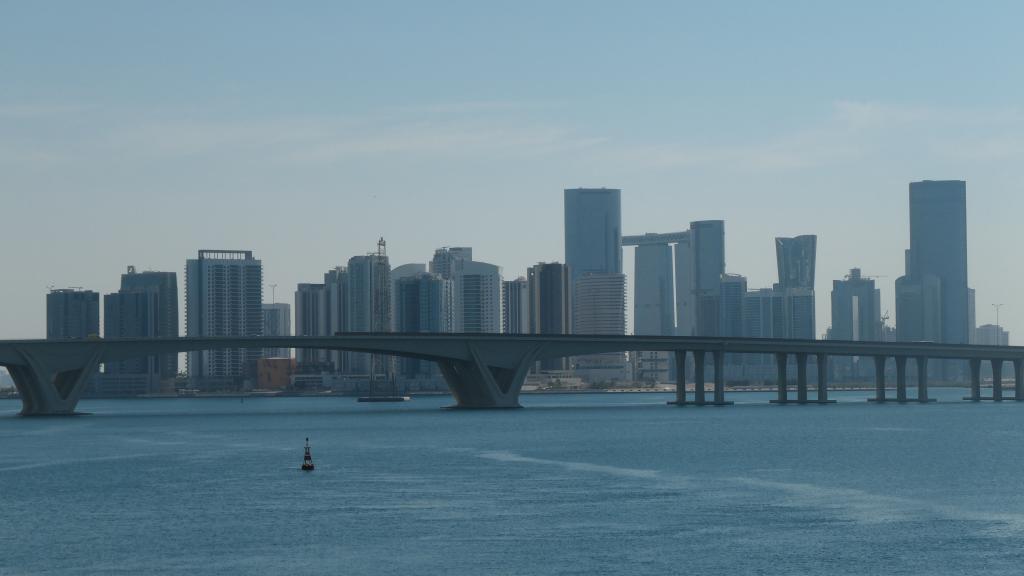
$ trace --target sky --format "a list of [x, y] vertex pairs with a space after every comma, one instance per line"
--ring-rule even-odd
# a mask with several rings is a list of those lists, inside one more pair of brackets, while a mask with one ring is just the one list
[[435, 247], [466, 245], [514, 279], [536, 261], [563, 261], [562, 190], [569, 187], [621, 187], [624, 234], [681, 231], [694, 219], [725, 219], [727, 271], [747, 275], [751, 289], [776, 282], [774, 236], [818, 234], [817, 332], [828, 328], [830, 284], [855, 266], [878, 278], [883, 306], [894, 318], [893, 283], [903, 272], [903, 252], [908, 244], [908, 182], [925, 179], [967, 180], [969, 279], [977, 294], [977, 323], [994, 323], [996, 303], [1014, 344], [1024, 332], [1023, 271], [1016, 265], [1019, 215], [1024, 207], [1024, 37], [1019, 32], [1024, 4], [1017, 2], [533, 2], [442, 1], [438, 2], [68, 2], [0, 0], [0, 339], [44, 337], [47, 288], [77, 286], [112, 293], [126, 267], [177, 271], [183, 284], [185, 260], [201, 249], [251, 249], [264, 262], [265, 300], [291, 301], [296, 283], [318, 281], [325, 271], [387, 239], [392, 265], [428, 261]]

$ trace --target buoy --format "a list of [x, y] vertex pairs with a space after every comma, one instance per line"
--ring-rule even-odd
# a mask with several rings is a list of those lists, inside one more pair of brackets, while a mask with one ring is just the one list
[[311, 451], [308, 438], [306, 438], [304, 457], [303, 462], [301, 468], [302, 471], [314, 471], [314, 466], [313, 461], [311, 455]]

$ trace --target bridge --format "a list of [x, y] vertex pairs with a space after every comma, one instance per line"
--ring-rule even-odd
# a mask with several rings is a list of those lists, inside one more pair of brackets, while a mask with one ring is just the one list
[[[519, 408], [519, 394], [530, 368], [539, 360], [612, 352], [657, 351], [673, 353], [679, 366], [675, 405], [725, 405], [724, 359], [726, 354], [773, 354], [777, 367], [777, 403], [828, 403], [827, 367], [830, 356], [872, 357], [875, 365], [875, 402], [928, 402], [928, 364], [930, 360], [967, 360], [970, 373], [970, 400], [1024, 400], [1024, 347], [961, 345], [926, 343], [867, 342], [701, 337], [550, 335], [353, 333], [325, 337], [194, 337], [139, 339], [33, 340], [0, 340], [0, 366], [7, 367], [22, 400], [22, 415], [72, 415], [89, 376], [103, 363], [154, 355], [229, 348], [280, 348], [319, 349], [382, 354], [436, 361], [459, 408]], [[981, 363], [992, 363], [993, 389], [991, 398], [981, 397]], [[886, 397], [886, 361], [896, 359], [896, 398]], [[1005, 362], [1013, 363], [1014, 396], [1004, 397], [1001, 372]], [[907, 363], [913, 359], [917, 366], [916, 395], [907, 396]], [[692, 358], [696, 385], [691, 398], [683, 383], [687, 358]], [[796, 363], [797, 396], [791, 399], [787, 386], [787, 370], [791, 357]], [[816, 396], [808, 397], [808, 359], [817, 360]], [[705, 394], [705, 366], [713, 367], [713, 392], [710, 399]]]

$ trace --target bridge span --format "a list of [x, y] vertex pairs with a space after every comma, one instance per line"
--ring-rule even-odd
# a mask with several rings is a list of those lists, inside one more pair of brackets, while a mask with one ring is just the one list
[[[87, 378], [103, 363], [154, 355], [227, 348], [281, 348], [320, 349], [384, 354], [435, 361], [460, 408], [519, 408], [519, 394], [529, 369], [539, 360], [610, 352], [659, 351], [674, 353], [678, 367], [685, 367], [689, 356], [694, 364], [695, 390], [689, 397], [683, 384], [684, 369], [679, 369], [675, 405], [725, 405], [724, 361], [726, 353], [770, 354], [776, 358], [778, 403], [828, 403], [827, 366], [829, 356], [873, 357], [876, 370], [875, 402], [928, 402], [928, 362], [933, 359], [967, 360], [970, 370], [970, 400], [1024, 400], [1024, 347], [961, 345], [923, 343], [699, 337], [641, 336], [345, 333], [327, 337], [194, 337], [139, 339], [35, 340], [0, 340], [0, 366], [7, 367], [22, 400], [22, 415], [52, 415], [73, 414]], [[981, 397], [981, 363], [990, 362], [993, 370], [993, 390], [991, 398]], [[885, 363], [892, 358], [896, 359], [896, 398], [886, 397]], [[1011, 362], [1014, 376], [1014, 396], [1004, 397], [1002, 383], [1003, 363]], [[790, 398], [787, 389], [787, 367], [791, 356], [796, 361], [797, 398]], [[912, 359], [917, 365], [916, 395], [908, 397], [906, 367]], [[808, 359], [817, 360], [816, 397], [808, 398]], [[711, 360], [714, 389], [710, 399], [705, 396], [705, 365]]]

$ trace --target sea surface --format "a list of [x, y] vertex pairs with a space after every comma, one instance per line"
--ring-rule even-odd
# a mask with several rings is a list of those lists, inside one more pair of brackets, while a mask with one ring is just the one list
[[[868, 393], [837, 393], [838, 405], [768, 406], [769, 393], [731, 393], [734, 407], [672, 408], [663, 394], [527, 395], [520, 411], [445, 411], [449, 397], [422, 397], [403, 404], [359, 404], [350, 398], [175, 399], [83, 401], [79, 408], [90, 415], [55, 418], [20, 418], [16, 401], [0, 401], [0, 574], [445, 574], [603, 574], [788, 575], [821, 574], [1020, 575], [1024, 568], [1024, 404], [959, 402], [965, 390], [935, 389], [936, 404], [877, 406], [864, 401]], [[317, 471], [299, 472], [305, 437], [310, 437]]]

